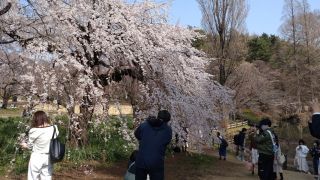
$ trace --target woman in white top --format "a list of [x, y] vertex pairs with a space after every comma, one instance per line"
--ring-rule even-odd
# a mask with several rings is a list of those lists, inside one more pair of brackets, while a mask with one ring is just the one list
[[[30, 157], [28, 169], [28, 180], [39, 180], [37, 179], [46, 180], [52, 180], [52, 175], [53, 165], [50, 161], [49, 155], [49, 151], [50, 141], [52, 137], [54, 130], [54, 126], [50, 125], [49, 119], [44, 111], [38, 111], [34, 113], [31, 128], [29, 132], [29, 136], [28, 143], [21, 143], [21, 146], [26, 149], [32, 148], [32, 153]], [[56, 131], [55, 138], [59, 133], [57, 126], [55, 126]]]
[[301, 172], [303, 172], [308, 173], [309, 169], [306, 159], [307, 155], [308, 155], [309, 151], [308, 147], [303, 144], [305, 144], [303, 140], [301, 139], [299, 140], [299, 144], [296, 148], [296, 155], [297, 167], [298, 165], [297, 169]]

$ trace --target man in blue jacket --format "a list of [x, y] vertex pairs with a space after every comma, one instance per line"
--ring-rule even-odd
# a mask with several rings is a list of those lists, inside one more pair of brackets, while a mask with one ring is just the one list
[[312, 107], [313, 114], [311, 120], [310, 122], [309, 120], [309, 127], [311, 135], [315, 137], [316, 138], [320, 139], [320, 107], [318, 102], [316, 101], [317, 102], [313, 102]]
[[136, 180], [146, 180], [149, 173], [150, 180], [164, 180], [164, 160], [166, 147], [170, 142], [172, 138], [172, 131], [168, 124], [166, 123], [170, 121], [171, 117], [170, 113], [166, 110], [162, 110], [158, 112], [158, 117], [156, 118], [151, 116], [136, 129], [135, 133], [134, 133], [139, 142], [139, 148], [136, 159], [136, 172], [135, 176]]
[[[310, 134], [314, 137], [318, 139], [320, 139], [320, 106], [318, 102], [318, 100], [316, 100], [316, 101], [312, 103], [312, 108], [313, 114], [311, 118], [311, 122], [310, 120], [308, 124], [309, 126]], [[320, 179], [320, 165], [319, 167], [320, 157], [317, 162], [318, 162], [318, 179]]]

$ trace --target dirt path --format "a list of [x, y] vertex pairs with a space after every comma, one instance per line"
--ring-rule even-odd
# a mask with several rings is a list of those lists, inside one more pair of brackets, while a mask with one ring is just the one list
[[[220, 160], [217, 157], [217, 151], [208, 150], [204, 152], [210, 156], [206, 156], [193, 154], [186, 154], [182, 153], [170, 155], [165, 159], [165, 179], [168, 180], [257, 180], [259, 179], [257, 175], [251, 175], [251, 172], [245, 167], [245, 163], [238, 161], [234, 156], [230, 155], [226, 161]], [[126, 170], [127, 161], [123, 161], [110, 165], [103, 164], [96, 162], [91, 162], [86, 166], [82, 166], [76, 169], [60, 168], [60, 171], [54, 173], [54, 180], [63, 180], [78, 179], [89, 180], [93, 179], [122, 180]], [[311, 180], [313, 179], [312, 175], [308, 175], [290, 171], [285, 171], [284, 176], [286, 180]], [[13, 177], [10, 179], [26, 179], [26, 174], [19, 177]]]
[[[219, 160], [217, 157], [217, 151], [207, 150], [204, 152], [210, 156], [187, 155], [180, 153], [166, 158], [165, 165], [166, 169], [165, 170], [166, 180], [259, 180], [257, 174], [251, 176], [251, 173], [246, 167], [244, 162], [239, 162], [232, 154], [228, 157], [227, 161]], [[123, 175], [126, 170], [126, 162], [122, 162], [107, 168], [102, 168], [94, 170], [93, 173], [87, 176], [80, 177], [78, 172], [78, 178], [72, 175], [68, 177], [62, 174], [56, 178], [61, 179], [111, 179], [109, 180], [123, 179]], [[296, 172], [290, 171], [284, 171], [284, 176], [286, 180], [313, 180], [313, 176]]]
[[[209, 176], [204, 179], [215, 179], [220, 180], [218, 179], [229, 180], [249, 180], [254, 179], [258, 180], [259, 179], [257, 175], [251, 175], [246, 168], [245, 168], [238, 174], [241, 174], [241, 176], [231, 177], [227, 175], [221, 176]], [[299, 173], [300, 172], [290, 171], [284, 170], [284, 179], [291, 180], [314, 180], [313, 176], [309, 174]], [[245, 166], [245, 163], [238, 160], [232, 155], [231, 155], [228, 157], [228, 161], [234, 164], [236, 164], [240, 167], [245, 167]], [[209, 155], [213, 156], [218, 157], [216, 151], [208, 150], [206, 150], [206, 153]], [[257, 169], [255, 169], [255, 172], [257, 172]], [[232, 171], [230, 174], [234, 174]], [[224, 172], [227, 173], [229, 172]]]

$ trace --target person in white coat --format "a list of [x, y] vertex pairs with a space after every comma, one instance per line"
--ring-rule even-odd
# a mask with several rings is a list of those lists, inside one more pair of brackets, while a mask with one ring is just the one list
[[283, 162], [282, 155], [281, 146], [280, 146], [278, 138], [276, 138], [277, 151], [275, 153], [274, 163], [273, 165], [274, 179], [277, 179], [279, 173], [280, 177], [280, 180], [281, 180], [285, 179], [283, 177], [283, 166], [284, 160]]
[[[53, 165], [50, 160], [49, 153], [50, 141], [54, 132], [54, 126], [50, 125], [49, 119], [44, 111], [40, 111], [35, 112], [32, 120], [32, 124], [28, 134], [29, 138], [28, 139], [28, 143], [24, 142], [20, 144], [22, 148], [27, 149], [32, 149], [32, 151], [29, 162], [28, 169], [28, 180], [52, 180], [52, 175]], [[56, 132], [54, 136], [57, 137], [59, 133], [57, 126], [55, 126]]]
[[309, 152], [309, 150], [307, 146], [306, 146], [304, 141], [301, 138], [299, 141], [299, 144], [296, 148], [296, 154], [297, 170], [299, 170], [301, 172], [308, 173], [309, 171], [309, 169], [306, 158]]

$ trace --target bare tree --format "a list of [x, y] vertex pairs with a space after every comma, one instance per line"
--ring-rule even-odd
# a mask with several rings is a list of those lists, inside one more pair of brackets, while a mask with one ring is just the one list
[[298, 14], [297, 9], [299, 5], [299, 2], [296, 0], [285, 0], [284, 10], [284, 14], [283, 19], [284, 17], [285, 22], [282, 26], [282, 32], [291, 43], [292, 41], [293, 47], [293, 54], [295, 55], [296, 53], [298, 40], [297, 37], [297, 12]]
[[295, 79], [296, 83], [295, 81], [296, 88], [295, 88], [298, 105], [297, 113], [300, 113], [301, 109], [301, 82], [302, 76], [300, 62], [298, 61], [297, 52], [297, 48], [299, 40], [297, 34], [297, 16], [299, 15], [298, 8], [302, 6], [301, 5], [299, 1], [295, 0], [285, 0], [284, 11], [284, 22], [282, 25], [281, 30], [282, 28], [282, 33], [284, 36], [288, 41], [288, 42], [292, 43], [292, 52], [289, 52], [289, 57], [287, 58], [291, 59], [292, 68], [296, 78]]
[[314, 67], [318, 64], [319, 60], [319, 56], [318, 51], [319, 46], [317, 46], [317, 40], [318, 40], [320, 36], [319, 31], [320, 26], [319, 15], [316, 11], [314, 12], [310, 11], [310, 6], [307, 0], [302, 0], [300, 10], [301, 8], [301, 11], [298, 16], [297, 19], [298, 30], [297, 35], [301, 41], [301, 51], [300, 53], [303, 58], [304, 61], [301, 63], [305, 63], [306, 71], [306, 78], [304, 79], [307, 79], [309, 83], [306, 87], [310, 88], [311, 97], [312, 101], [315, 97], [316, 92], [315, 87], [316, 83], [314, 83], [316, 80], [314, 76], [317, 73], [314, 71]]
[[211, 41], [212, 46], [217, 53], [214, 55], [218, 57], [219, 75], [219, 82], [223, 85], [226, 81], [228, 77], [231, 73], [235, 66], [235, 61], [240, 59], [229, 54], [238, 54], [236, 53], [229, 53], [230, 49], [234, 50], [234, 45], [238, 38], [244, 30], [245, 19], [247, 15], [248, 9], [247, 5], [246, 0], [197, 0], [200, 6], [202, 13], [202, 22], [205, 29], [209, 35], [213, 37]]
[[303, 103], [315, 98], [317, 93], [316, 89], [317, 83], [315, 83], [317, 75], [318, 63], [319, 56], [318, 53], [319, 31], [320, 27], [319, 22], [319, 16], [316, 11], [314, 12], [310, 11], [310, 6], [307, 0], [285, 0], [284, 15], [283, 17], [284, 21], [281, 27], [283, 37], [286, 39], [290, 46], [287, 52], [288, 66], [286, 69], [290, 75], [291, 73], [293, 78], [289, 78], [287, 88], [288, 86], [288, 92], [296, 98], [292, 99], [297, 103], [297, 113], [301, 113]]
[[[235, 70], [229, 78], [226, 84], [230, 87], [235, 91], [234, 99], [236, 103], [237, 109], [248, 108], [260, 110], [264, 108], [260, 106], [267, 106], [271, 105], [271, 100], [270, 95], [273, 93], [271, 81], [266, 78], [259, 70], [257, 66], [258, 62], [257, 60], [255, 64], [247, 62], [242, 62]], [[261, 63], [265, 64], [262, 61], [258, 63]]]

